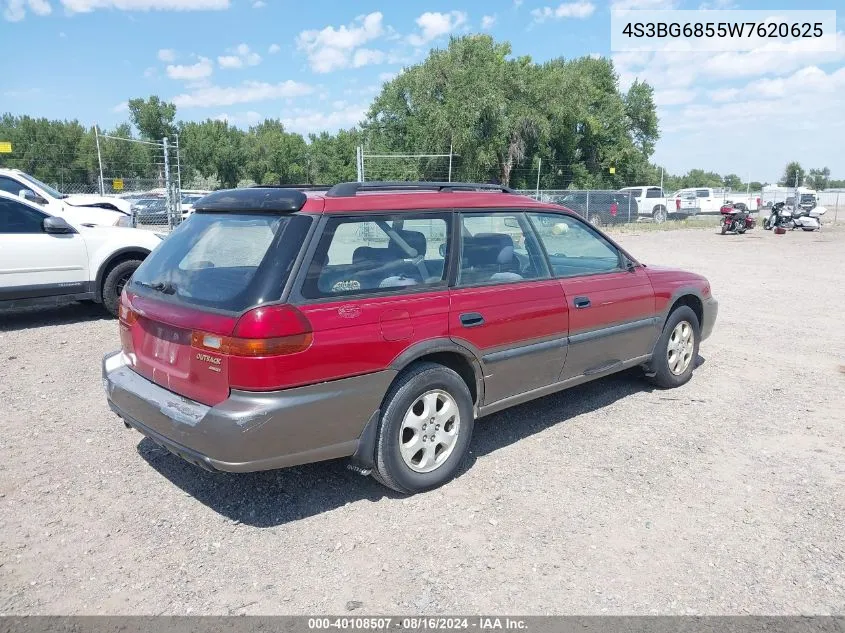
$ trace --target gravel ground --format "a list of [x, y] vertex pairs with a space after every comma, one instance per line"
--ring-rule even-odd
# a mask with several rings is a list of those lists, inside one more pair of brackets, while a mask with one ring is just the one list
[[655, 391], [633, 374], [612, 377], [485, 418], [477, 426], [468, 467], [453, 483], [429, 493], [403, 499], [335, 462], [253, 475], [213, 475], [186, 464], [124, 427], [106, 406], [99, 375], [101, 356], [117, 347], [116, 325], [95, 306], [75, 305], [49, 311], [0, 313], [0, 614], [194, 614], [385, 613], [774, 614], [845, 613], [845, 376], [839, 368], [845, 361], [845, 230], [826, 229], [820, 234], [791, 233], [780, 237], [758, 230], [744, 236], [720, 236], [709, 230], [625, 233], [619, 239], [644, 261], [686, 267], [708, 275], [722, 307], [715, 333], [700, 349], [703, 362], [688, 385], [673, 391]]

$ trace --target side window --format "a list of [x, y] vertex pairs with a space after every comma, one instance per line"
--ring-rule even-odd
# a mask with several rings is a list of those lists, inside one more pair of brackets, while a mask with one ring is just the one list
[[485, 213], [481, 214], [464, 214], [461, 219], [462, 245], [458, 285], [493, 284], [550, 277], [545, 260], [524, 215], [520, 213]]
[[696, 196], [700, 198], [708, 198], [710, 195], [709, 190], [705, 189], [698, 189], [700, 190], [696, 190]]
[[19, 196], [21, 190], [30, 190], [29, 188], [10, 178], [0, 176], [0, 190], [11, 194], [15, 196]]
[[371, 215], [355, 217], [333, 217], [329, 219], [306, 274], [301, 294], [307, 299], [316, 299], [358, 294], [383, 293], [411, 290], [445, 284], [448, 261], [450, 216], [442, 213], [420, 214], [403, 213], [392, 215]]
[[548, 254], [553, 273], [557, 277], [565, 277], [612, 272], [622, 269], [622, 259], [619, 251], [609, 242], [582, 222], [570, 216], [561, 214], [539, 213], [530, 213], [529, 216]]
[[42, 233], [42, 225], [45, 215], [22, 204], [6, 198], [0, 198], [0, 233], [14, 233], [18, 234], [25, 233]]
[[658, 198], [662, 197], [662, 191], [658, 188], [649, 188], [646, 193], [646, 197], [649, 198]]

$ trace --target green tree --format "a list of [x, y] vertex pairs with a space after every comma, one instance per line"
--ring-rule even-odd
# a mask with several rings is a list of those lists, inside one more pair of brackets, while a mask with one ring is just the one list
[[302, 136], [286, 132], [281, 121], [270, 119], [250, 128], [245, 137], [245, 150], [247, 161], [245, 170], [247, 177], [260, 184], [292, 184], [305, 182], [307, 178], [306, 160], [307, 146]]
[[787, 164], [780, 180], [781, 185], [789, 187], [802, 186], [805, 176], [805, 171], [797, 161], [792, 161]]
[[733, 191], [743, 190], [745, 186], [739, 176], [735, 174], [729, 174], [724, 176], [722, 180], [724, 187], [725, 187]]
[[131, 120], [143, 139], [159, 142], [166, 137], [170, 137], [172, 143], [176, 129], [174, 122], [176, 114], [176, 108], [174, 104], [163, 101], [157, 96], [151, 96], [147, 99], [137, 98], [129, 100], [128, 105]]
[[826, 189], [830, 180], [830, 170], [827, 166], [823, 168], [818, 168], [810, 169], [806, 178], [806, 185], [810, 188], [820, 191]]
[[357, 179], [357, 170], [355, 162], [356, 148], [364, 141], [361, 133], [355, 129], [338, 131], [335, 135], [324, 132], [318, 134], [310, 134], [306, 157], [306, 180], [312, 184], [331, 184], [348, 181], [353, 181]]
[[245, 133], [223, 121], [209, 119], [203, 122], [188, 122], [180, 125], [180, 147], [185, 167], [190, 172], [194, 170], [205, 178], [216, 177], [224, 188], [236, 187], [245, 174]]

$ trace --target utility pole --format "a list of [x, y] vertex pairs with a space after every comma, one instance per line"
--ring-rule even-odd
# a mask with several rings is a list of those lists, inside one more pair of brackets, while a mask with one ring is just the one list
[[104, 188], [104, 184], [102, 162], [99, 140], [98, 127], [95, 123], [95, 139], [98, 159], [99, 171], [99, 185], [100, 195], [105, 195]]

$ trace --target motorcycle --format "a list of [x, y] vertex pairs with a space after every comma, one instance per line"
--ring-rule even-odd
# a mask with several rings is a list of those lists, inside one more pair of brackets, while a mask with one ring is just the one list
[[790, 207], [783, 202], [778, 202], [773, 205], [770, 216], [764, 220], [764, 229], [769, 230], [780, 227], [786, 229], [794, 230], [796, 228], [800, 228], [805, 231], [813, 231], [821, 229], [821, 217], [827, 212], [825, 207], [816, 206], [808, 209], [800, 207], [796, 208]]
[[748, 230], [754, 228], [756, 224], [755, 218], [749, 213], [745, 204], [741, 203], [734, 203], [728, 201], [719, 209], [722, 215], [721, 224], [721, 234], [725, 234], [731, 232], [738, 234], [743, 234]]

